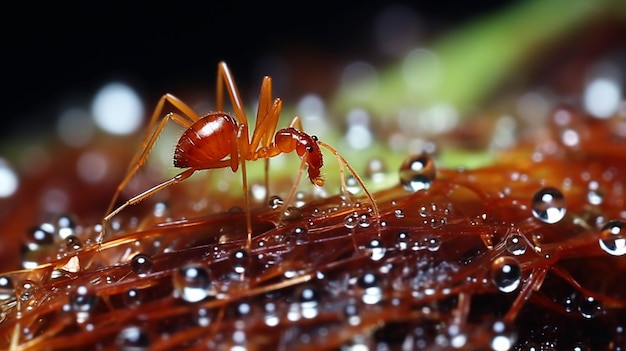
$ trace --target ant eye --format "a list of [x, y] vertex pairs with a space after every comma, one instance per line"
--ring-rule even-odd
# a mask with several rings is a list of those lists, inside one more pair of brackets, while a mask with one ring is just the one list
[[306, 151], [310, 153], [314, 152], [313, 151], [313, 147], [309, 145], [310, 146], [306, 146]]
[[317, 136], [315, 135], [313, 135], [311, 136], [314, 141], [318, 141], [319, 140]]

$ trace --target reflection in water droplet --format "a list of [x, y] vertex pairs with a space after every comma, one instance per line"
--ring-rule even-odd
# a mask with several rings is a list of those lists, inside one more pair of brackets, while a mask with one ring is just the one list
[[565, 198], [561, 192], [557, 188], [546, 187], [538, 191], [533, 195], [531, 205], [532, 213], [534, 217], [546, 223], [553, 224], [558, 222], [566, 215]]
[[241, 275], [245, 273], [249, 264], [249, 256], [246, 250], [241, 249], [233, 252], [231, 256], [231, 260], [234, 272]]
[[150, 337], [147, 331], [139, 327], [131, 326], [121, 330], [116, 338], [116, 344], [119, 351], [135, 351], [148, 350], [151, 345]]
[[280, 197], [275, 195], [269, 198], [269, 205], [271, 209], [277, 209], [281, 207], [284, 203], [284, 200]]
[[133, 272], [137, 275], [141, 277], [146, 276], [152, 270], [153, 262], [150, 256], [143, 254], [136, 254], [131, 261], [131, 268]]
[[519, 264], [515, 258], [506, 256], [502, 256], [494, 260], [491, 267], [491, 275], [492, 281], [501, 292], [510, 293], [514, 291], [519, 287], [521, 279], [521, 269]]
[[586, 296], [588, 297], [581, 298], [578, 303], [578, 310], [583, 317], [589, 319], [593, 318], [600, 314], [602, 310], [602, 305], [600, 301], [590, 296]]
[[521, 235], [517, 234], [513, 234], [506, 239], [506, 248], [508, 252], [514, 255], [521, 255], [525, 253], [526, 251], [526, 246], [524, 242], [524, 240]]
[[411, 243], [411, 236], [406, 232], [399, 232], [397, 235], [396, 247], [401, 250], [406, 250], [410, 247]]
[[382, 287], [382, 281], [381, 277], [374, 273], [368, 272], [359, 277], [358, 284], [363, 290], [362, 301], [366, 304], [375, 304], [381, 301], [383, 292]]
[[197, 302], [203, 300], [211, 295], [215, 295], [214, 289], [210, 275], [207, 269], [201, 266], [191, 265], [180, 267], [173, 275], [174, 296], [182, 299], [188, 302]]
[[352, 229], [357, 227], [359, 221], [357, 215], [353, 213], [348, 215], [344, 218], [344, 226], [349, 229]]
[[436, 170], [434, 162], [430, 156], [424, 153], [407, 158], [401, 165], [399, 172], [400, 181], [405, 189], [413, 192], [428, 189], [436, 177]]
[[385, 255], [386, 249], [379, 239], [373, 239], [368, 243], [366, 247], [366, 251], [369, 252], [369, 255], [372, 260], [377, 261], [382, 259]]
[[346, 185], [346, 189], [344, 189], [350, 193], [350, 194], [354, 195], [358, 194], [361, 190], [360, 186], [356, 179], [353, 175], [348, 175], [345, 179]]
[[510, 350], [513, 346], [517, 338], [515, 333], [510, 326], [501, 321], [496, 321], [493, 325], [492, 329], [493, 331], [493, 337], [491, 341], [491, 346], [494, 351], [503, 351]]
[[612, 220], [607, 223], [602, 229], [600, 235], [599, 242], [600, 246], [603, 250], [611, 255], [616, 256], [621, 256], [626, 254], [626, 230], [624, 230], [624, 222], [617, 220]]
[[77, 323], [84, 323], [89, 317], [90, 312], [92, 311], [95, 306], [97, 302], [97, 296], [92, 292], [85, 286], [78, 286], [69, 294], [70, 306], [71, 310], [75, 313]]
[[366, 176], [374, 182], [380, 182], [384, 180], [387, 170], [385, 165], [381, 159], [376, 158], [369, 161], [367, 165], [366, 172]]
[[0, 276], [0, 301], [5, 300], [12, 299], [15, 295], [13, 282], [11, 278], [12, 277], [7, 276]]
[[18, 188], [19, 180], [17, 175], [15, 171], [9, 166], [7, 162], [0, 158], [0, 198], [6, 198], [11, 196], [16, 192]]

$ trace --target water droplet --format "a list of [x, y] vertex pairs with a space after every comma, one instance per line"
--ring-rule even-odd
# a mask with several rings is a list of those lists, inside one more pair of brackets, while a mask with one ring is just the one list
[[210, 296], [214, 296], [216, 294], [210, 274], [206, 268], [202, 266], [191, 265], [187, 265], [180, 268], [174, 272], [173, 276], [174, 296], [182, 299], [188, 302], [199, 302]]
[[595, 317], [599, 315], [602, 310], [602, 306], [601, 302], [590, 296], [586, 296], [588, 297], [583, 297], [579, 299], [578, 304], [578, 310], [581, 315], [585, 318], [590, 319]]
[[405, 217], [405, 214], [403, 209], [396, 209], [395, 211], [394, 209], [394, 214], [397, 219], [401, 219]]
[[150, 348], [151, 344], [149, 333], [143, 329], [135, 326], [125, 328], [120, 331], [116, 338], [116, 343], [118, 350], [123, 351], [136, 351], [147, 350]]
[[65, 240], [66, 245], [69, 250], [74, 250], [72, 251], [80, 250], [82, 247], [82, 243], [78, 237], [74, 235], [69, 235]]
[[382, 280], [380, 276], [374, 273], [366, 272], [358, 279], [358, 285], [363, 289], [363, 293], [362, 300], [365, 304], [375, 304], [381, 301], [383, 292], [382, 287]]
[[266, 325], [272, 327], [277, 326], [280, 322], [280, 318], [281, 318], [277, 312], [277, 307], [275, 303], [273, 302], [267, 302], [264, 306], [264, 308], [265, 312], [264, 321]]
[[58, 216], [54, 222], [56, 230], [57, 235], [63, 240], [67, 239], [68, 236], [76, 235], [77, 226], [76, 221], [72, 216], [68, 215], [62, 215]]
[[350, 214], [345, 217], [343, 222], [345, 227], [349, 229], [353, 229], [356, 228], [359, 223], [358, 215], [353, 213], [354, 214]]
[[271, 209], [277, 209], [284, 205], [284, 200], [280, 197], [275, 195], [269, 198], [269, 205]]
[[195, 315], [196, 323], [200, 326], [205, 327], [209, 325], [211, 321], [214, 317], [213, 313], [211, 310], [204, 308], [199, 308], [196, 313]]
[[311, 287], [305, 287], [297, 293], [296, 300], [299, 304], [301, 316], [305, 318], [310, 319], [315, 318], [319, 312], [319, 306], [321, 299], [320, 293], [315, 289]]
[[34, 296], [37, 291], [39, 287], [37, 283], [35, 281], [26, 279], [22, 282], [19, 289], [18, 295], [20, 300], [22, 301], [26, 301], [30, 299]]
[[347, 319], [349, 324], [354, 326], [360, 324], [361, 320], [360, 313], [359, 309], [355, 301], [351, 301], [346, 304], [346, 305], [343, 310], [344, 314]]
[[14, 298], [15, 294], [13, 282], [10, 276], [0, 276], [0, 301]]
[[308, 233], [307, 229], [303, 227], [296, 227], [293, 232], [286, 237], [286, 244], [304, 245], [308, 243], [310, 239]]
[[358, 194], [361, 190], [360, 186], [356, 179], [353, 175], [348, 175], [345, 179], [346, 187], [345, 191], [346, 189], [350, 194], [354, 195]]
[[169, 206], [164, 202], [158, 202], [154, 205], [153, 210], [153, 216], [157, 218], [161, 218], [166, 216], [169, 210]]
[[234, 272], [240, 275], [244, 274], [248, 268], [250, 261], [247, 251], [243, 249], [235, 250], [231, 255], [231, 261]]
[[139, 307], [143, 303], [144, 295], [143, 290], [139, 289], [132, 288], [125, 292], [123, 296], [123, 300], [124, 304], [128, 307]]
[[153, 262], [151, 257], [147, 255], [139, 253], [133, 256], [130, 263], [132, 271], [138, 276], [143, 277], [147, 275], [152, 270]]
[[401, 250], [407, 250], [411, 245], [412, 240], [410, 234], [406, 232], [399, 232], [397, 235], [396, 243], [396, 247]]
[[519, 287], [521, 279], [521, 269], [519, 264], [515, 258], [506, 256], [496, 258], [492, 263], [491, 270], [491, 277], [492, 281], [501, 292], [510, 293], [514, 291]]
[[40, 246], [48, 246], [54, 244], [54, 226], [49, 223], [43, 223], [38, 227], [31, 229], [28, 233], [23, 243], [24, 251], [36, 251], [42, 247]]
[[381, 260], [385, 255], [386, 251], [385, 247], [380, 240], [376, 239], [372, 239], [366, 246], [366, 251], [369, 252], [369, 255], [372, 260], [377, 261]]
[[84, 323], [89, 317], [90, 312], [93, 310], [97, 302], [97, 296], [92, 292], [85, 286], [77, 286], [69, 295], [70, 308], [75, 314], [77, 323]]
[[510, 350], [513, 346], [517, 338], [515, 333], [513, 329], [502, 321], [495, 321], [492, 327], [493, 332], [493, 336], [491, 342], [491, 346], [494, 351], [505, 351]]
[[433, 252], [438, 251], [441, 245], [441, 239], [438, 237], [430, 237], [425, 239], [426, 248], [430, 251]]
[[384, 163], [381, 159], [376, 158], [369, 161], [367, 165], [366, 172], [366, 176], [374, 182], [380, 182], [384, 180], [387, 171], [386, 167]]
[[521, 255], [525, 253], [526, 251], [526, 244], [525, 246], [524, 240], [522, 236], [518, 234], [514, 234], [507, 237], [505, 245], [508, 252], [514, 255]]
[[358, 225], [363, 228], [366, 228], [370, 226], [372, 222], [372, 216], [368, 213], [364, 213], [358, 216]]
[[558, 222], [566, 215], [565, 198], [563, 195], [557, 188], [547, 187], [538, 191], [533, 195], [531, 205], [532, 213], [534, 217], [546, 223], [553, 224]]
[[399, 171], [400, 182], [406, 190], [414, 192], [422, 190], [428, 189], [436, 177], [436, 170], [433, 159], [426, 153], [425, 153], [407, 158], [402, 164]]
[[626, 231], [623, 227], [625, 222], [618, 220], [612, 220], [605, 224], [600, 233], [599, 243], [601, 248], [606, 252], [614, 256], [621, 256], [626, 254]]

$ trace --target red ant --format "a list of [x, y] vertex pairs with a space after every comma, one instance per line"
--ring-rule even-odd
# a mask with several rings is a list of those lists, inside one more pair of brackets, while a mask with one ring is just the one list
[[[102, 223], [102, 230], [97, 239], [98, 244], [102, 243], [108, 223], [112, 218], [126, 207], [136, 203], [172, 185], [183, 181], [199, 170], [230, 167], [234, 173], [241, 167], [247, 219], [247, 238], [246, 249], [251, 248], [252, 230], [249, 199], [245, 161], [270, 158], [281, 154], [295, 151], [302, 161], [297, 179], [284, 203], [286, 205], [290, 202], [294, 195], [305, 167], [308, 167], [308, 177], [315, 186], [324, 186], [324, 180], [319, 169], [323, 166], [323, 158], [320, 146], [331, 152], [339, 160], [342, 185], [345, 193], [346, 184], [343, 166], [347, 167], [366, 194], [378, 219], [378, 208], [372, 196], [358, 175], [345, 159], [331, 146], [302, 131], [302, 123], [298, 116], [294, 117], [287, 128], [276, 130], [282, 104], [281, 98], [277, 98], [272, 101], [271, 91], [272, 81], [268, 75], [263, 78], [259, 99], [255, 127], [251, 139], [248, 130], [248, 122], [238, 90], [232, 75], [226, 63], [219, 62], [216, 92], [217, 112], [211, 112], [201, 117], [181, 100], [170, 94], [164, 94], [158, 102], [150, 120], [139, 150], [131, 162], [124, 178], [117, 188]], [[174, 167], [186, 169], [173, 177], [131, 198], [114, 210], [112, 210], [120, 194], [141, 166], [145, 163], [149, 153], [166, 124], [170, 119], [186, 129], [177, 143], [173, 158]], [[222, 83], [224, 83], [235, 111], [234, 117], [224, 112], [223, 105], [224, 92]], [[165, 101], [178, 109], [180, 113], [171, 112], [162, 117]], [[266, 186], [268, 168], [266, 163]]]

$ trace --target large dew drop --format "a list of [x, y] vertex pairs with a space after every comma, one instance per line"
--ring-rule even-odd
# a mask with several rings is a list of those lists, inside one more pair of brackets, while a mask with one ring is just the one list
[[599, 240], [600, 247], [606, 252], [614, 256], [621, 256], [626, 254], [626, 232], [623, 228], [624, 222], [617, 220], [612, 220], [607, 223], [602, 229]]
[[547, 187], [538, 191], [533, 195], [531, 205], [532, 213], [534, 217], [545, 223], [553, 224], [558, 222], [566, 215], [565, 197], [557, 188]]
[[521, 269], [519, 264], [515, 258], [507, 256], [503, 256], [494, 260], [491, 267], [491, 277], [494, 284], [501, 292], [510, 293], [516, 290], [520, 284], [521, 276]]
[[399, 171], [400, 182], [406, 190], [414, 192], [427, 189], [429, 188], [436, 177], [436, 170], [434, 162], [428, 154], [423, 153], [421, 154], [407, 158], [402, 164]]
[[211, 295], [215, 295], [215, 291], [211, 277], [207, 269], [201, 266], [191, 265], [187, 265], [177, 270], [173, 275], [174, 295], [188, 302], [199, 302]]

